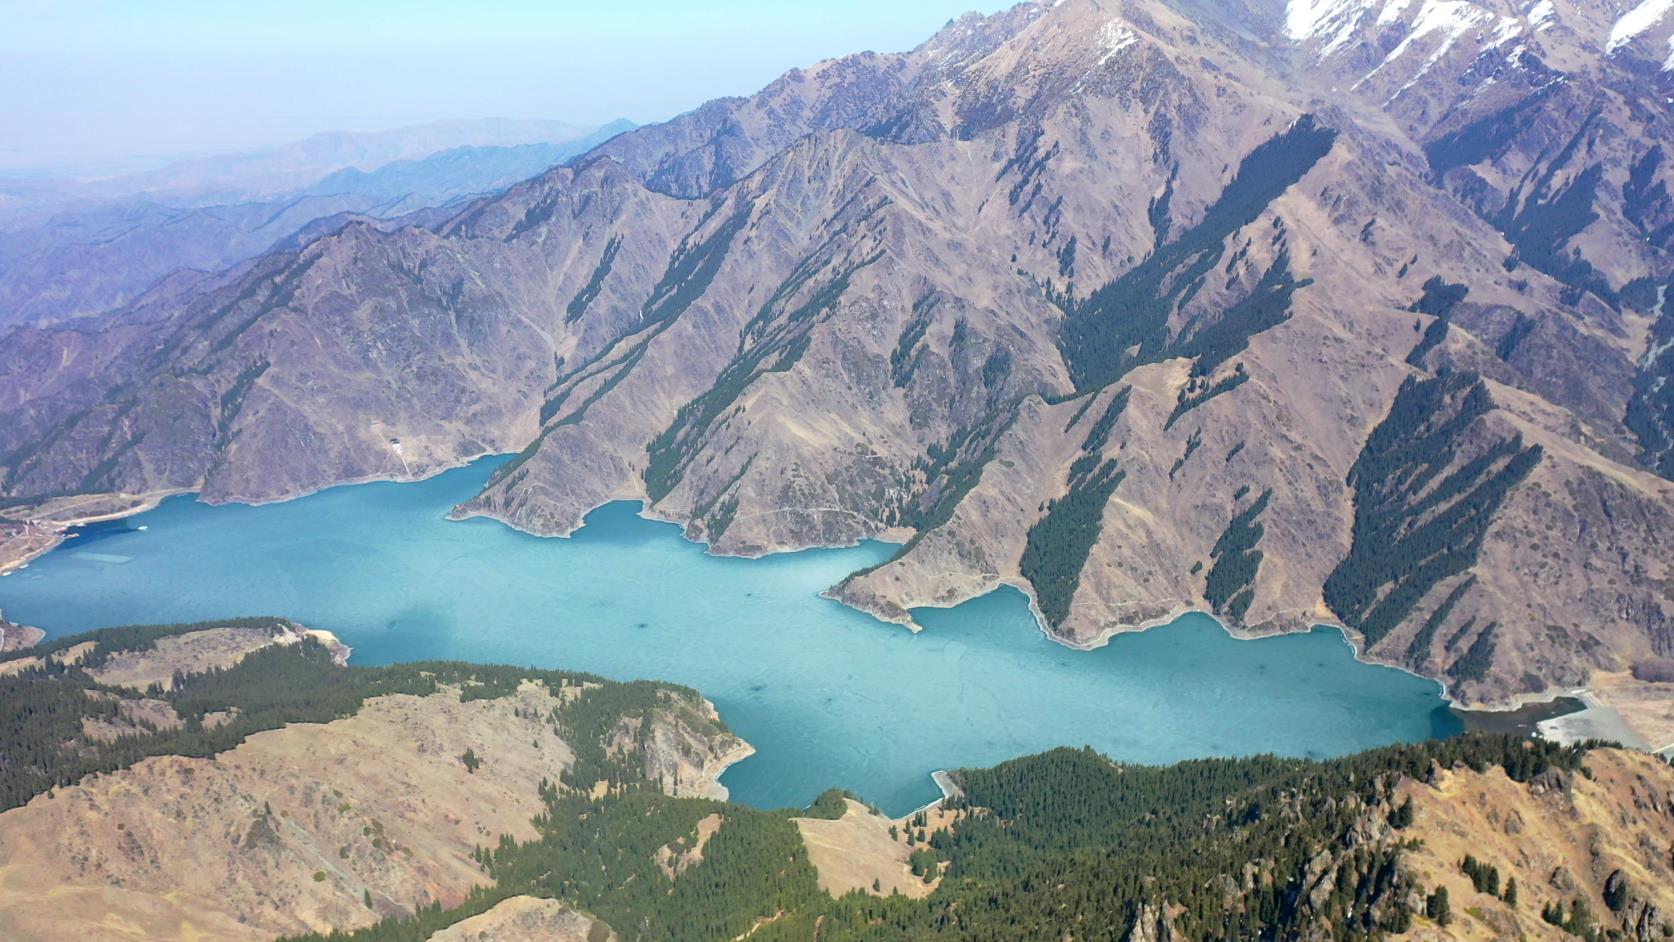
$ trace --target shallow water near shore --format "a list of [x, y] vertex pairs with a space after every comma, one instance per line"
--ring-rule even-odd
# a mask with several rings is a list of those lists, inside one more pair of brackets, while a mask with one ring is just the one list
[[487, 459], [421, 482], [348, 485], [277, 505], [211, 507], [181, 496], [128, 520], [90, 526], [24, 570], [0, 579], [0, 606], [10, 618], [57, 634], [119, 624], [181, 622], [254, 614], [282, 615], [338, 633], [362, 665], [439, 658], [584, 670], [619, 679], [650, 678], [689, 684], [714, 701], [729, 726], [759, 750], [722, 777], [735, 800], [762, 807], [802, 806], [827, 787], [845, 787], [897, 815], [938, 796], [931, 770], [989, 764], [1059, 745], [1090, 745], [1120, 760], [1159, 763], [1194, 757], [1265, 752], [1322, 757], [1460, 731], [1436, 684], [1393, 669], [1359, 663], [1334, 629], [1251, 641], [1234, 640], [1206, 615], [1191, 615], [1145, 633], [1120, 635], [1100, 649], [1076, 652], [1039, 633], [1022, 594], [1007, 588], [953, 608], [915, 611], [925, 630], [918, 636], [818, 596], [848, 573], [888, 557], [885, 543], [783, 554], [756, 560], [712, 557], [669, 524], [646, 520], [626, 501], [599, 508], [570, 540], [536, 538], [489, 520], [447, 521], [451, 506], [474, 495], [500, 459]]

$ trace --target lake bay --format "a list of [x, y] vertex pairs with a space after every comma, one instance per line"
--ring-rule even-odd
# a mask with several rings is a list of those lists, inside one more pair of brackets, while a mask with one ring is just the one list
[[182, 622], [271, 613], [333, 631], [354, 649], [354, 663], [452, 659], [584, 670], [619, 679], [650, 678], [692, 685], [715, 703], [729, 726], [759, 750], [722, 777], [735, 800], [763, 807], [803, 805], [827, 787], [845, 787], [898, 815], [937, 796], [931, 770], [987, 764], [1059, 745], [1090, 745], [1119, 760], [1160, 763], [1195, 757], [1260, 752], [1322, 757], [1460, 731], [1435, 682], [1358, 662], [1340, 633], [1329, 629], [1252, 641], [1234, 640], [1208, 616], [1190, 615], [1145, 633], [1121, 635], [1094, 652], [1054, 644], [1038, 630], [1022, 593], [1007, 588], [950, 609], [918, 609], [919, 635], [818, 596], [846, 574], [887, 558], [894, 548], [881, 543], [745, 559], [710, 556], [671, 525], [642, 519], [635, 504], [620, 502], [597, 509], [570, 540], [534, 538], [491, 520], [448, 521], [450, 507], [474, 494], [501, 459], [489, 459], [419, 482], [350, 485], [280, 504], [208, 506], [180, 496], [143, 515], [90, 527], [23, 570], [0, 579], [0, 607], [10, 619], [58, 634], [120, 624]]

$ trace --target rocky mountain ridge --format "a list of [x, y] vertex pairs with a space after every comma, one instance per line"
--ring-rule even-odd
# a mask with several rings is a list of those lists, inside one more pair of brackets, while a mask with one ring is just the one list
[[895, 558], [832, 589], [837, 598], [898, 621], [914, 606], [952, 604], [1008, 582], [1029, 590], [1051, 635], [1078, 646], [1197, 607], [1256, 634], [1339, 621], [1366, 657], [1441, 677], [1462, 702], [1502, 702], [1542, 695], [1674, 650], [1674, 580], [1658, 544], [1674, 527], [1674, 322], [1662, 303], [1674, 271], [1668, 73], [1654, 55], [1670, 24], [1622, 4], [1552, 4], [1549, 17], [1496, 3], [1212, 4], [1067, 0], [960, 19], [908, 54], [861, 54], [790, 72], [754, 97], [716, 101], [664, 124], [640, 129], [429, 228], [349, 226], [200, 290], [145, 299], [98, 328], [21, 329], [0, 340], [0, 487], [14, 519], [67, 494], [200, 490], [207, 500], [274, 500], [350, 479], [418, 476], [490, 451], [521, 453], [461, 514], [489, 514], [536, 533], [567, 534], [601, 501], [636, 497], [719, 552], [750, 554], [893, 534], [907, 540]]

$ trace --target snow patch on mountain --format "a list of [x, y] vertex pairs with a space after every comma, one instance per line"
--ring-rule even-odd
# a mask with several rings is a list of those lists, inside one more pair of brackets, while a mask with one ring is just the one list
[[1386, 26], [1398, 22], [1401, 15], [1410, 5], [1411, 0], [1395, 0], [1385, 4], [1379, 14], [1377, 21], [1379, 26]]
[[1622, 16], [1614, 23], [1606, 44], [1606, 52], [1613, 53], [1640, 35], [1661, 23], [1674, 9], [1674, 0], [1643, 0], [1640, 4]]
[[[1324, 40], [1327, 45], [1341, 42], [1363, 15], [1376, 5], [1376, 0], [1290, 0], [1286, 9], [1285, 33], [1290, 39], [1301, 41], [1312, 38]], [[1384, 7], [1397, 6], [1404, 7], [1411, 0], [1393, 0]]]
[[[1556, 13], [1553, 0], [1538, 0], [1525, 16], [1502, 16], [1467, 0], [1290, 0], [1286, 10], [1286, 34], [1296, 42], [1317, 41], [1316, 55], [1324, 59], [1355, 39], [1368, 19], [1381, 29], [1405, 25], [1407, 33], [1382, 64], [1389, 65], [1409, 52], [1417, 42], [1439, 36], [1441, 47], [1422, 68], [1427, 70], [1467, 34], [1478, 33], [1485, 37], [1484, 50], [1497, 48], [1525, 34], [1529, 26], [1551, 25]], [[1672, 4], [1674, 0], [1652, 0]]]
[[1103, 53], [1098, 64], [1102, 66], [1118, 53], [1138, 41], [1138, 36], [1122, 22], [1113, 19], [1104, 24], [1100, 31], [1099, 43]]
[[1502, 48], [1528, 34], [1524, 18], [1498, 15], [1465, 0], [1424, 0], [1407, 25], [1407, 32], [1376, 67], [1354, 84], [1356, 88], [1408, 57], [1410, 53], [1428, 48], [1429, 52], [1417, 69], [1408, 76], [1406, 82], [1390, 96], [1392, 100], [1411, 88], [1434, 68], [1467, 36], [1479, 43], [1481, 52]]

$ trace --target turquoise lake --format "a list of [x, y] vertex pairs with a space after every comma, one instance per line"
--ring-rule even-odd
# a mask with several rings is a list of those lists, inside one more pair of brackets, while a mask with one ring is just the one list
[[1096, 651], [1074, 651], [1039, 633], [1022, 594], [1008, 588], [956, 607], [915, 612], [925, 631], [916, 635], [818, 596], [848, 573], [886, 558], [893, 548], [881, 543], [747, 559], [711, 557], [673, 526], [639, 518], [635, 503], [607, 504], [569, 540], [535, 538], [490, 520], [448, 521], [450, 507], [475, 494], [499, 458], [414, 483], [353, 484], [281, 504], [209, 506], [181, 496], [128, 520], [92, 526], [23, 570], [0, 579], [0, 607], [10, 619], [60, 633], [118, 624], [179, 622], [272, 613], [337, 632], [361, 664], [441, 658], [585, 670], [618, 679], [657, 678], [695, 686], [714, 702], [730, 727], [759, 750], [723, 776], [735, 800], [763, 807], [801, 806], [830, 786], [845, 787], [898, 814], [937, 797], [931, 770], [989, 764], [1058, 745], [1090, 745], [1121, 760], [1160, 763], [1192, 757], [1256, 753], [1325, 756], [1459, 732], [1436, 684], [1396, 670], [1360, 664], [1334, 629], [1255, 641], [1235, 641], [1207, 616], [1193, 615], [1146, 633], [1123, 635]]

